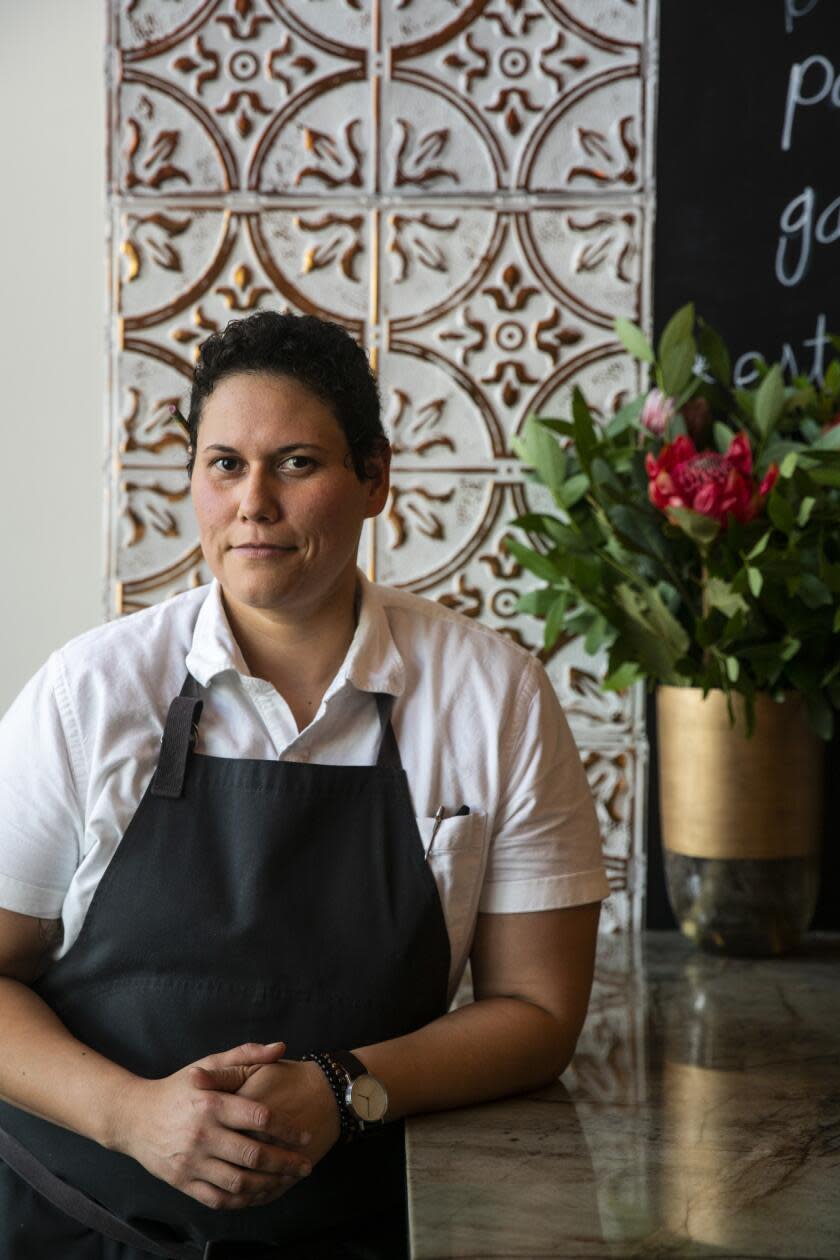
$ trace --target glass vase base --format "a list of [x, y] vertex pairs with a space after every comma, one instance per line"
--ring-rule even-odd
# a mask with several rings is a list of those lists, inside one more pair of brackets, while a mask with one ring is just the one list
[[769, 859], [730, 859], [691, 857], [664, 849], [665, 873], [669, 899], [681, 931], [698, 947], [708, 952], [732, 956], [755, 957], [780, 956], [796, 948], [810, 924], [816, 904], [819, 884], [819, 862], [816, 856]]

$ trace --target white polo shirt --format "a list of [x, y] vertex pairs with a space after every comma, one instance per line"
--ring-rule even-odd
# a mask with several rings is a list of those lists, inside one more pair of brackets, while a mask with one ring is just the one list
[[428, 847], [435, 813], [442, 805], [449, 816], [466, 804], [469, 815], [445, 818], [436, 835], [429, 860], [438, 885], [452, 948], [451, 986], [454, 992], [466, 964], [478, 912], [507, 913], [565, 907], [600, 900], [608, 895], [595, 813], [580, 759], [552, 687], [539, 661], [494, 631], [415, 595], [372, 584], [360, 574], [361, 601], [355, 638], [313, 721], [299, 733], [289, 707], [271, 684], [251, 675], [230, 629], [217, 582], [85, 633], [52, 655], [0, 721], [0, 906], [22, 913], [62, 921], [63, 937], [56, 958], [75, 942], [98, 884], [127, 829], [154, 770], [168, 706], [182, 686], [187, 669], [206, 690], [197, 750], [213, 756], [344, 765], [373, 765], [381, 731], [374, 694], [393, 695], [392, 720], [424, 845]]

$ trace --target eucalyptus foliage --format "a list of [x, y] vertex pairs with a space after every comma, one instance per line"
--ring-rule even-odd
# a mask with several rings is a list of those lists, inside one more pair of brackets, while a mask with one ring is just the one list
[[[751, 725], [755, 693], [802, 692], [813, 728], [825, 739], [831, 738], [835, 710], [840, 708], [840, 358], [832, 358], [821, 385], [800, 377], [786, 383], [780, 365], [762, 366], [754, 388], [733, 386], [730, 356], [722, 339], [686, 305], [668, 321], [655, 352], [640, 328], [626, 320], [616, 320], [616, 332], [631, 355], [649, 367], [653, 383], [674, 401], [674, 414], [663, 436], [650, 432], [641, 422], [644, 396], [635, 399], [603, 424], [597, 422], [580, 389], [575, 389], [569, 419], [528, 418], [514, 450], [553, 497], [554, 511], [529, 513], [512, 522], [528, 541], [507, 537], [508, 552], [544, 584], [520, 598], [519, 608], [542, 619], [547, 649], [563, 637], [582, 636], [588, 653], [608, 652], [607, 689], [624, 689], [638, 680], [743, 694]], [[702, 417], [692, 434], [698, 448], [725, 452], [736, 433], [747, 433], [758, 479], [776, 465], [780, 474], [756, 518], [748, 522], [720, 521], [682, 507], [664, 512], [651, 503], [645, 460], [686, 431], [686, 416]]]

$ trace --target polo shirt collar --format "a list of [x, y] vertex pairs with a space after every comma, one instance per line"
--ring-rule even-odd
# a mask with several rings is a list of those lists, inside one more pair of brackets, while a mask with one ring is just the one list
[[[405, 688], [405, 667], [392, 636], [380, 589], [358, 571], [361, 594], [358, 625], [346, 657], [327, 693], [331, 696], [347, 682], [362, 691], [400, 696]], [[198, 613], [191, 646], [186, 659], [186, 667], [199, 684], [206, 687], [220, 674], [231, 670], [244, 677], [250, 677], [250, 671], [232, 632], [225, 612], [219, 583], [214, 580]]]

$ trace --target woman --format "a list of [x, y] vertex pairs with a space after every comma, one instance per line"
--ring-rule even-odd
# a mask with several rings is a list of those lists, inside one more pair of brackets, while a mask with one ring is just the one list
[[[341, 329], [312, 318], [262, 312], [207, 340], [196, 370], [189, 415], [191, 496], [212, 584], [81, 636], [52, 657], [24, 690], [0, 726], [0, 1122], [0, 1258], [188, 1256], [398, 1256], [405, 1247], [401, 1117], [535, 1088], [555, 1077], [570, 1060], [589, 1000], [600, 898], [607, 894], [594, 813], [579, 760], [544, 671], [526, 652], [439, 606], [365, 581], [355, 564], [362, 524], [382, 511], [388, 494], [389, 448], [380, 423], [377, 390], [363, 353]], [[477, 1001], [448, 1010], [468, 957]]]

